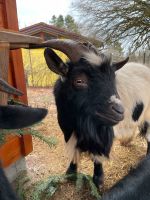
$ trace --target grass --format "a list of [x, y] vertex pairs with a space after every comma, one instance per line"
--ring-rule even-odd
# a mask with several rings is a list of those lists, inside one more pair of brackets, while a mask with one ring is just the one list
[[21, 173], [16, 182], [16, 186], [18, 195], [21, 200], [27, 199], [34, 200], [50, 200], [59, 189], [61, 184], [62, 185], [67, 186], [67, 185], [70, 181], [74, 186], [76, 193], [81, 194], [81, 191], [84, 190], [85, 186], [87, 188], [89, 193], [93, 199], [100, 199], [100, 194], [93, 182], [92, 177], [88, 175], [80, 173], [76, 174], [68, 175], [64, 174], [60, 175], [54, 175], [50, 176], [46, 179], [40, 181], [33, 184], [31, 183], [31, 179], [29, 178], [25, 172]]

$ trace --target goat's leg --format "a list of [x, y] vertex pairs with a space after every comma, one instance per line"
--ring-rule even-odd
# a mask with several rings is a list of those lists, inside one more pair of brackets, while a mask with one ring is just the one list
[[150, 154], [150, 142], [148, 140], [147, 143], [147, 155]]
[[99, 187], [103, 184], [104, 178], [104, 174], [103, 170], [102, 163], [98, 162], [94, 162], [94, 168], [93, 181], [97, 188], [101, 188]]
[[147, 126], [146, 136], [147, 142], [147, 154], [150, 154], [150, 123], [148, 121]]
[[147, 154], [150, 154], [150, 122], [145, 122], [146, 134], [145, 136], [147, 141]]
[[77, 169], [80, 158], [80, 153], [78, 149], [75, 150], [77, 151], [75, 151], [73, 159], [70, 164], [66, 172], [66, 174], [76, 174], [77, 173]]
[[140, 131], [142, 136], [144, 136], [146, 138], [147, 142], [147, 154], [150, 154], [150, 122], [149, 121], [145, 121], [142, 126]]
[[73, 162], [72, 160], [66, 172], [66, 174], [76, 174], [77, 172], [77, 163], [73, 163]]

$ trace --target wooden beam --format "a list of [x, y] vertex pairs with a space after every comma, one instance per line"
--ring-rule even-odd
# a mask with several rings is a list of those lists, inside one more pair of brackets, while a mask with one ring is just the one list
[[42, 42], [43, 41], [42, 39], [38, 37], [30, 36], [15, 32], [3, 30], [4, 29], [0, 29], [0, 41], [6, 41], [10, 43], [15, 43], [28, 44], [32, 43], [30, 44], [38, 44]]
[[[27, 156], [31, 151], [32, 153], [33, 147], [32, 143], [32, 139], [31, 135], [27, 134], [23, 135], [22, 136], [21, 144], [22, 150], [22, 154], [23, 156]], [[28, 131], [27, 132], [28, 134]]]
[[[4, 79], [7, 83], [8, 79], [8, 73], [9, 57], [9, 43], [5, 42], [1, 42], [0, 40], [0, 78]], [[7, 104], [7, 100], [8, 94], [1, 92], [0, 93], [0, 103], [1, 105], [5, 105]]]

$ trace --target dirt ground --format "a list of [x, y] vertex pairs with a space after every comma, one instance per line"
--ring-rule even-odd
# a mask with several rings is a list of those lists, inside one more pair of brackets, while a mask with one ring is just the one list
[[[69, 163], [65, 155], [65, 152], [63, 136], [57, 122], [57, 117], [56, 110], [52, 89], [48, 89], [46, 88], [42, 89], [32, 88], [28, 88], [28, 95], [29, 105], [36, 107], [44, 107], [48, 109], [49, 113], [47, 117], [43, 120], [43, 124], [39, 126], [38, 130], [42, 133], [47, 136], [54, 136], [58, 139], [58, 144], [54, 147], [51, 148], [46, 144], [42, 142], [36, 138], [33, 138], [33, 152], [25, 158], [26, 160], [28, 172], [33, 181], [40, 180], [49, 176], [50, 175], [63, 174], [66, 170]], [[138, 161], [145, 155], [146, 151], [146, 143], [144, 139], [137, 137], [133, 142], [131, 146], [127, 147], [120, 146], [119, 142], [115, 140], [111, 153], [110, 160], [104, 162], [104, 171], [105, 175], [103, 191], [105, 191], [113, 185], [113, 184], [127, 173], [131, 167], [135, 166]], [[74, 193], [74, 187], [71, 185], [66, 186], [61, 186], [59, 191], [54, 195], [53, 200], [62, 199], [74, 200], [79, 199], [90, 200], [91, 198], [87, 191], [82, 195], [78, 195]], [[92, 162], [85, 157], [83, 157], [78, 171], [88, 174], [93, 175], [93, 167]]]

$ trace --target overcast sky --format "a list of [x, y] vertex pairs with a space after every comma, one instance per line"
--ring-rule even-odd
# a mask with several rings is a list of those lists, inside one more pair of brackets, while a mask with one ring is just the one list
[[61, 14], [64, 15], [68, 14], [72, 14], [68, 11], [70, 11], [71, 0], [16, 0], [17, 2], [17, 7], [19, 24], [20, 28], [40, 22], [44, 22], [48, 23], [53, 15], [59, 16], [57, 15]]

